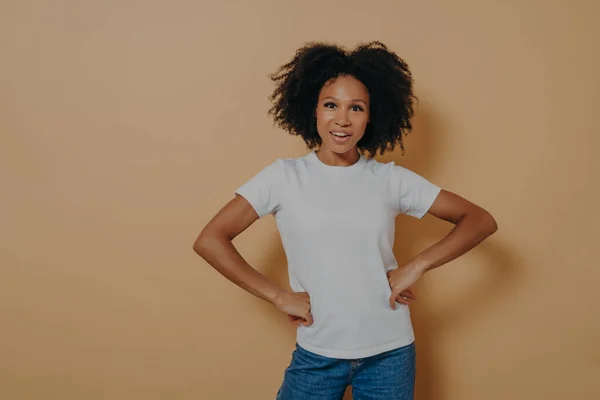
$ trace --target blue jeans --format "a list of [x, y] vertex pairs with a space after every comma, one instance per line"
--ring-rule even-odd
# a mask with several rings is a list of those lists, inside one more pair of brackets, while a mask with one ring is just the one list
[[341, 400], [348, 385], [352, 385], [352, 392], [353, 400], [412, 400], [414, 395], [415, 369], [415, 346], [413, 342], [412, 344], [369, 357], [358, 359], [340, 359], [325, 357], [311, 352], [296, 344], [296, 349], [293, 353], [291, 363], [285, 371], [283, 382], [277, 394], [276, 400]]

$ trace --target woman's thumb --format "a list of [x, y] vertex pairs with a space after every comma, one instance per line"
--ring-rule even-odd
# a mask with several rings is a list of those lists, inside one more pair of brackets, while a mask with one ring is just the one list
[[313, 318], [311, 314], [308, 314], [305, 318], [306, 321], [301, 324], [301, 325], [306, 326], [311, 326], [314, 322]]
[[389, 299], [389, 303], [392, 309], [396, 309], [396, 296], [393, 292]]

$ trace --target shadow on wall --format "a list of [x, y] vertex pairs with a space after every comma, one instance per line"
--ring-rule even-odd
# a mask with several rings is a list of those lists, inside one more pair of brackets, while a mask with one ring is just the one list
[[[479, 245], [476, 251], [486, 257], [477, 267], [485, 269], [484, 280], [453, 294], [441, 308], [427, 298], [427, 279], [422, 280], [413, 288], [418, 299], [411, 307], [411, 317], [416, 336], [417, 358], [416, 400], [442, 400], [446, 397], [439, 390], [441, 386], [436, 382], [442, 382], [444, 373], [438, 364], [436, 354], [444, 334], [449, 328], [456, 329], [456, 325], [476, 322], [478, 313], [484, 313], [487, 305], [495, 301], [499, 301], [507, 287], [512, 286], [517, 277], [519, 269], [509, 249], [502, 248], [490, 238]], [[429, 145], [442, 135], [451, 133], [438, 124], [431, 109], [421, 105], [413, 120], [413, 130], [408, 137], [410, 144], [405, 146], [406, 150], [404, 158], [399, 150], [383, 161], [393, 161], [429, 179], [430, 172], [442, 166], [436, 165], [437, 156], [432, 149], [441, 147]], [[428, 215], [421, 220], [402, 215], [396, 221], [396, 237], [394, 249], [399, 267], [425, 249], [417, 243], [427, 240], [430, 244], [441, 239], [449, 233], [454, 225]], [[439, 268], [452, 268], [457, 266], [451, 264], [459, 262], [460, 258]], [[446, 189], [453, 190], [444, 186], [443, 182], [433, 182]], [[477, 199], [469, 199], [476, 203]], [[435, 274], [437, 269], [430, 273]]]
[[[482, 243], [478, 248], [477, 252], [485, 254], [486, 260], [477, 266], [488, 271], [485, 280], [458, 293], [440, 308], [427, 299], [427, 281], [423, 280], [413, 288], [417, 294], [418, 300], [411, 308], [411, 315], [416, 337], [417, 361], [416, 400], [444, 400], [444, 394], [438, 391], [444, 374], [436, 360], [437, 347], [448, 328], [471, 321], [476, 321], [478, 313], [485, 312], [487, 304], [500, 299], [504, 290], [514, 282], [518, 268], [508, 250], [500, 247], [491, 240]], [[382, 162], [393, 161], [427, 178], [435, 166], [436, 155], [431, 152], [432, 146], [427, 145], [435, 140], [435, 136], [444, 134], [443, 130], [438, 126], [432, 113], [422, 103], [413, 120], [413, 129], [405, 143], [406, 151], [403, 157], [399, 148], [391, 154], [377, 157]], [[449, 233], [453, 225], [430, 216], [426, 216], [421, 220], [401, 215], [396, 222], [396, 237], [394, 249], [399, 265], [403, 265], [422, 250], [418, 243], [427, 240], [431, 242], [442, 238]], [[277, 235], [264, 250], [264, 262], [260, 262], [262, 273], [281, 287], [291, 291], [288, 283], [287, 260], [279, 237]], [[287, 322], [274, 307], [265, 302], [256, 302], [259, 312], [285, 324], [285, 330], [289, 333], [291, 340], [295, 341], [296, 329]], [[344, 396], [344, 400], [352, 400], [350, 386]], [[433, 182], [443, 187], [443, 182]], [[284, 372], [286, 365], [281, 371], [281, 379]], [[452, 261], [447, 267], [452, 268]]]

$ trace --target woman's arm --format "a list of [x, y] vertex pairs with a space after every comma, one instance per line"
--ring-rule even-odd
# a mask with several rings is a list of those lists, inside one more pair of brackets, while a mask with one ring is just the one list
[[241, 196], [237, 195], [234, 199], [229, 202], [218, 212], [200, 233], [193, 246], [194, 251], [222, 275], [235, 284], [252, 294], [273, 304], [279, 309], [292, 316], [301, 317], [306, 326], [312, 324], [312, 318], [310, 314], [310, 301], [307, 293], [290, 293], [280, 288], [246, 262], [234, 246], [232, 240], [259, 218], [256, 212], [247, 200]]
[[442, 190], [432, 205], [428, 213], [456, 225], [449, 234], [437, 243], [420, 253], [413, 262], [426, 272], [445, 264], [464, 254], [476, 246], [489, 236], [496, 232], [498, 228], [496, 221], [488, 211], [451, 192]]
[[232, 240], [258, 219], [258, 215], [244, 198], [237, 196], [218, 212], [200, 233], [193, 246], [193, 250], [221, 274], [234, 283], [250, 293], [269, 302], [274, 304], [278, 295], [282, 290], [253, 268], [246, 262], [234, 246]]
[[388, 272], [388, 277], [392, 291], [390, 298], [390, 304], [394, 309], [397, 296], [404, 290], [409, 288], [422, 277], [424, 273], [447, 263], [466, 253], [492, 234], [497, 231], [497, 223], [489, 212], [467, 200], [449, 191], [441, 190], [428, 212], [436, 217], [455, 224], [455, 226], [449, 234], [439, 241], [419, 254], [407, 264], [395, 270]]

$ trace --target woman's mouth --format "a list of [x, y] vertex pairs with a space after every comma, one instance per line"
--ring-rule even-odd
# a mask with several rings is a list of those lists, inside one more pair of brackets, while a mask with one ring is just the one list
[[343, 144], [349, 141], [349, 139], [351, 136], [351, 134], [344, 133], [344, 132], [333, 131], [329, 133], [333, 139], [334, 142], [338, 144]]

